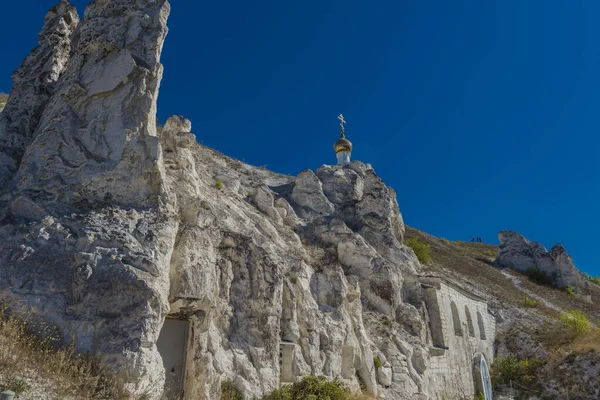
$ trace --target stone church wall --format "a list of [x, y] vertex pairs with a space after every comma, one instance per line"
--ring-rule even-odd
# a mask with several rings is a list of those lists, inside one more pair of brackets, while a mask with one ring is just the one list
[[[474, 359], [480, 354], [484, 356], [490, 365], [493, 360], [493, 346], [495, 335], [495, 318], [488, 312], [487, 301], [442, 281], [438, 278], [423, 278], [422, 282], [429, 316], [429, 327], [433, 345], [430, 352], [430, 363], [427, 373], [427, 378], [436, 384], [439, 389], [434, 398], [441, 400], [473, 395], [475, 391], [473, 375], [473, 367]], [[467, 311], [470, 315], [471, 325], [467, 316]]]

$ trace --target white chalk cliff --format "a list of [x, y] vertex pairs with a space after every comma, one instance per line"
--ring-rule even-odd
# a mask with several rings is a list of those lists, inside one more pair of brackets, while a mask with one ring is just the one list
[[[381, 394], [388, 399], [435, 399], [474, 393], [473, 360], [478, 355], [493, 358], [494, 322], [483, 299], [439, 283], [423, 282], [419, 260], [403, 242], [404, 226], [394, 191], [378, 177], [371, 166], [355, 161], [344, 167], [328, 166], [302, 171], [297, 177], [285, 176], [239, 162], [198, 144], [188, 119], [172, 116], [161, 129], [156, 126], [156, 103], [162, 71], [160, 60], [170, 6], [167, 0], [97, 0], [90, 3], [81, 22], [72, 6], [63, 0], [47, 15], [38, 46], [13, 75], [14, 85], [0, 121], [0, 296], [22, 307], [34, 306], [45, 320], [59, 327], [65, 338], [73, 338], [78, 348], [99, 354], [129, 382], [132, 392], [161, 394], [165, 385], [165, 372], [157, 344], [166, 316], [190, 322], [183, 390], [189, 399], [217, 399], [224, 380], [231, 380], [251, 398], [310, 374], [341, 378], [353, 388]], [[453, 299], [462, 306], [471, 335], [448, 328]], [[287, 346], [285, 360], [280, 360], [280, 346]], [[374, 366], [375, 356], [383, 365]]]

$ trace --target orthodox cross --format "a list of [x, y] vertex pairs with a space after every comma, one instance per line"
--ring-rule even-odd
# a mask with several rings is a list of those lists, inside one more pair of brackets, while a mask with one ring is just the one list
[[338, 117], [338, 118], [340, 121], [341, 131], [342, 135], [343, 135], [345, 131], [344, 128], [344, 124], [346, 124], [346, 122], [342, 114], [341, 113]]

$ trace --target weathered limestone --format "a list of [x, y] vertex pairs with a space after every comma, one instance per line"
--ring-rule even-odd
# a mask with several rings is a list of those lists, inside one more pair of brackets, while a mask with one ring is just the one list
[[17, 172], [10, 185], [0, 184], [0, 292], [4, 300], [19, 308], [34, 307], [42, 318], [58, 327], [66, 340], [74, 339], [78, 350], [98, 353], [129, 382], [132, 391], [159, 393], [164, 385], [164, 372], [156, 344], [168, 307], [169, 283], [169, 264], [179, 222], [173, 217], [168, 195], [164, 193], [158, 143], [155, 128], [157, 91], [162, 72], [159, 57], [165, 35], [169, 5], [167, 1], [139, 0], [92, 1], [79, 25], [76, 10], [63, 0], [49, 12], [40, 36], [40, 43], [13, 76], [14, 86], [7, 106], [0, 116], [0, 139], [3, 144], [0, 165], [4, 182]]
[[38, 37], [38, 46], [25, 59], [17, 70], [12, 74], [13, 85], [10, 97], [0, 117], [0, 187], [5, 187], [16, 172], [18, 168], [26, 148], [35, 139], [35, 133], [43, 113], [54, 92], [55, 85], [68, 65], [72, 34], [80, 21], [75, 7], [66, 2], [60, 2], [48, 11], [44, 21], [44, 25]]
[[[472, 360], [465, 356], [466, 343], [443, 334], [450, 295], [423, 289], [416, 274], [422, 269], [412, 250], [403, 245], [404, 225], [394, 193], [368, 165], [355, 161], [343, 166], [322, 166], [315, 172], [304, 170], [296, 177], [280, 175], [233, 160], [197, 144], [189, 119], [173, 115], [161, 129], [155, 127], [157, 92], [163, 70], [159, 60], [170, 5], [164, 0], [98, 0], [91, 2], [76, 32], [69, 35], [73, 50], [53, 82], [46, 104], [36, 103], [41, 118], [29, 130], [14, 131], [23, 138], [22, 157], [13, 159], [14, 185], [0, 188], [0, 294], [18, 308], [36, 307], [40, 317], [57, 326], [66, 338], [73, 338], [78, 349], [100, 354], [129, 384], [129, 390], [159, 397], [165, 387], [165, 371], [157, 344], [165, 318], [185, 320], [180, 337], [190, 339], [174, 347], [185, 348], [187, 357], [167, 357], [182, 372], [184, 397], [203, 400], [220, 398], [221, 383], [229, 379], [251, 399], [310, 374], [341, 378], [350, 387], [396, 399], [428, 399], [450, 392], [439, 383], [446, 367], [459, 382], [472, 381]], [[65, 25], [72, 7], [62, 1], [46, 25]], [[436, 351], [439, 329], [449, 354], [444, 368]], [[478, 349], [494, 339], [493, 327], [486, 325], [486, 336], [469, 342]], [[472, 308], [475, 333], [479, 314], [487, 315], [483, 301]], [[25, 105], [28, 94], [19, 95], [18, 84], [9, 102]], [[33, 58], [29, 70], [39, 71], [41, 59]], [[382, 361], [382, 368], [374, 368], [374, 354]]]
[[581, 293], [586, 294], [587, 290], [585, 281], [578, 270], [573, 263], [572, 259], [561, 244], [557, 244], [548, 251], [539, 242], [531, 242], [517, 232], [509, 231], [501, 231], [498, 235], [500, 243], [499, 248], [499, 253], [495, 263], [501, 266], [510, 267], [521, 271], [525, 271], [530, 268], [537, 268], [542, 271], [555, 280], [556, 285], [560, 287], [570, 286]]
[[71, 203], [102, 201], [124, 204], [156, 204], [161, 190], [161, 177], [157, 167], [158, 155], [158, 141], [156, 131], [156, 104], [158, 89], [162, 74], [160, 56], [167, 31], [166, 22], [170, 9], [167, 0], [113, 0], [109, 2], [95, 1], [87, 7], [84, 19], [72, 38], [72, 55], [34, 133], [35, 140], [26, 150], [16, 177], [18, 190], [42, 192], [56, 201]]

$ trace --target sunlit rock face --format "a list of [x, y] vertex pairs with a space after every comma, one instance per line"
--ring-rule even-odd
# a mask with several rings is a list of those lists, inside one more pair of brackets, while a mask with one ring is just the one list
[[[418, 276], [422, 268], [411, 249], [403, 245], [404, 225], [395, 194], [369, 166], [355, 160], [344, 166], [324, 166], [290, 177], [244, 164], [198, 144], [188, 119], [173, 115], [161, 129], [156, 127], [156, 102], [162, 71], [160, 59], [170, 5], [164, 0], [95, 0], [89, 6], [79, 24], [73, 8], [64, 0], [49, 13], [38, 47], [24, 64], [33, 74], [43, 70], [40, 48], [60, 61], [48, 66], [53, 73], [45, 100], [33, 103], [40, 118], [11, 117], [25, 110], [30, 95], [24, 82], [33, 79], [22, 66], [2, 119], [18, 129], [0, 131], [3, 143], [18, 143], [20, 151], [0, 160], [8, 183], [0, 188], [0, 294], [17, 309], [35, 307], [40, 317], [53, 324], [80, 349], [98, 354], [121, 375], [131, 391], [159, 397], [170, 382], [157, 343], [167, 317], [189, 322], [188, 340], [174, 341], [187, 356], [180, 386], [188, 399], [220, 399], [221, 383], [229, 379], [251, 399], [310, 374], [340, 378], [352, 388], [396, 399], [423, 399], [473, 393], [470, 349], [455, 338], [451, 365], [429, 355], [432, 339], [431, 316], [451, 313], [427, 302], [436, 296], [425, 292]], [[450, 366], [467, 386], [454, 389], [438, 380]], [[46, 46], [56, 38], [50, 32], [58, 32], [59, 46]], [[480, 301], [479, 310], [485, 314], [485, 303]], [[71, 45], [72, 52], [60, 52]]]
[[17, 70], [12, 74], [13, 85], [10, 97], [0, 117], [0, 187], [4, 187], [15, 174], [27, 147], [35, 139], [35, 133], [43, 113], [51, 98], [58, 81], [66, 68], [70, 58], [71, 37], [79, 22], [79, 18], [75, 8], [64, 1], [49, 10], [47, 14], [41, 31], [38, 38], [38, 46], [25, 59]]
[[85, 17], [72, 36], [72, 54], [34, 133], [35, 141], [27, 148], [17, 172], [16, 181], [19, 190], [41, 192], [62, 202], [101, 201], [135, 204], [156, 202], [161, 190], [161, 177], [156, 168], [158, 157], [158, 141], [156, 133], [156, 101], [163, 68], [159, 61], [163, 43], [167, 32], [166, 23], [170, 8], [167, 1], [145, 0], [141, 1], [114, 0], [93, 2], [86, 8]]
[[550, 278], [554, 279], [557, 286], [561, 287], [570, 286], [576, 290], [581, 294], [587, 295], [587, 285], [581, 274], [575, 266], [570, 256], [562, 245], [558, 244], [552, 247], [549, 251], [538, 242], [531, 242], [523, 236], [516, 232], [510, 231], [501, 231], [498, 235], [500, 243], [498, 256], [496, 260], [497, 264], [523, 271], [526, 271], [531, 268], [537, 268], [543, 272]]
[[176, 234], [177, 220], [169, 217], [171, 204], [164, 188], [156, 126], [156, 102], [162, 69], [159, 59], [165, 37], [169, 3], [161, 0], [112, 0], [90, 2], [82, 22], [69, 2], [62, 1], [49, 11], [39, 37], [39, 45], [26, 59], [13, 76], [14, 85], [8, 103], [0, 116], [0, 170], [3, 181], [0, 187], [0, 290], [6, 300], [24, 308], [34, 306], [43, 318], [59, 327], [67, 340], [73, 338], [78, 349], [98, 353], [130, 382], [132, 391], [163, 391], [164, 370], [155, 344], [168, 309], [169, 263]]

